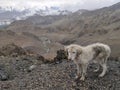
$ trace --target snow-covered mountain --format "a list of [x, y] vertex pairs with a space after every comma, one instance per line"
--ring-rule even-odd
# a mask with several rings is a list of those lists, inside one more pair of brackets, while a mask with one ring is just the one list
[[71, 11], [64, 10], [60, 10], [59, 7], [45, 7], [47, 6], [43, 7], [42, 9], [37, 8], [35, 9], [36, 8], [32, 9], [27, 9], [23, 8], [23, 10], [18, 10], [12, 7], [6, 7], [4, 8], [0, 7], [0, 25], [7, 25], [16, 20], [21, 20], [25, 19], [30, 16], [37, 15], [43, 16], [50, 15], [66, 15], [72, 13]]

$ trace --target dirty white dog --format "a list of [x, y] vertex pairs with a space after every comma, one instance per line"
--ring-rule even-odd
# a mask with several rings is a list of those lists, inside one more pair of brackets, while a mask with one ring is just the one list
[[106, 63], [107, 65], [107, 60], [110, 55], [111, 51], [110, 47], [107, 45], [100, 43], [96, 43], [86, 46], [81, 46], [76, 44], [72, 44], [68, 46], [65, 46], [65, 50], [68, 54], [68, 60], [73, 60], [77, 67], [77, 74], [76, 78], [79, 78], [81, 73], [81, 77], [80, 80], [84, 80], [85, 78], [88, 65], [90, 62], [96, 63], [100, 64], [99, 65], [95, 71], [93, 72], [97, 72], [99, 69], [100, 65], [102, 66], [103, 70], [101, 74], [100, 73], [99, 77], [103, 77], [105, 74], [107, 70], [107, 66]]

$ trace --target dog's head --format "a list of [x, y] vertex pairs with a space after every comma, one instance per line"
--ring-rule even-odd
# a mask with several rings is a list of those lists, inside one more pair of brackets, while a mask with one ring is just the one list
[[68, 55], [68, 60], [75, 60], [79, 57], [82, 52], [82, 47], [81, 49], [79, 45], [68, 45], [70, 46], [66, 46], [64, 47], [67, 54], [68, 54], [67, 57]]

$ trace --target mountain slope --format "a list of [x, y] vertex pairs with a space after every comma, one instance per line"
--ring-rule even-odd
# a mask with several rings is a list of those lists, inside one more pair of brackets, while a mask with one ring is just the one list
[[23, 10], [18, 10], [12, 7], [8, 7], [6, 8], [0, 7], [0, 25], [7, 25], [16, 20], [23, 20], [31, 16], [37, 15], [41, 16], [56, 15], [67, 15], [73, 13], [70, 11], [65, 10], [61, 10], [57, 7], [49, 7], [49, 8], [47, 7], [43, 7], [43, 9], [38, 8], [36, 9], [28, 9], [24, 8]]
[[120, 42], [119, 44], [120, 38], [119, 34], [120, 32], [120, 3], [116, 3], [118, 4], [112, 5], [112, 6], [99, 9], [92, 11], [83, 10], [83, 13], [81, 14], [75, 12], [75, 13], [69, 15], [57, 16], [48, 16], [42, 17], [44, 16], [39, 16], [31, 17], [25, 20], [20, 21], [16, 21], [6, 28], [8, 30], [12, 30], [12, 31], [21, 33], [25, 31], [25, 32], [29, 32], [35, 35], [40, 38], [41, 37], [46, 37], [50, 39], [51, 41], [60, 43], [64, 44], [77, 43], [82, 45], [86, 45], [95, 42], [102, 42], [110, 45], [112, 49], [113, 54], [111, 55], [115, 56], [119, 56], [120, 52], [119, 48]]

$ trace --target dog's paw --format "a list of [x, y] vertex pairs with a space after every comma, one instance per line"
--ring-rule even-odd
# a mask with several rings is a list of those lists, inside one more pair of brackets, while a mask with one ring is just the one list
[[75, 80], [75, 81], [79, 81], [80, 80], [80, 76], [76, 75]]
[[80, 80], [83, 81], [85, 80], [85, 77], [81, 77]]
[[76, 74], [75, 79], [79, 79], [81, 76], [80, 74]]
[[105, 74], [100, 74], [99, 77], [103, 77], [104, 75]]
[[77, 75], [76, 74], [75, 79], [78, 79], [80, 77]]
[[98, 72], [100, 70], [96, 69], [92, 72]]

